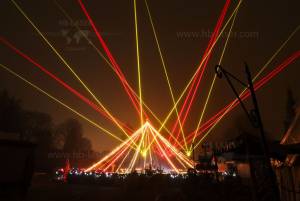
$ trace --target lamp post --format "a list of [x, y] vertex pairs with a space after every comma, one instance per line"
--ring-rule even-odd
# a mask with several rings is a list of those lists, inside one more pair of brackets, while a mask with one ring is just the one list
[[[224, 69], [221, 65], [216, 65], [215, 70], [216, 73], [219, 78], [225, 77], [228, 83], [233, 91], [239, 102], [243, 110], [246, 114], [253, 127], [258, 128], [260, 132], [261, 146], [263, 151], [264, 159], [268, 175], [267, 175], [271, 182], [272, 188], [272, 195], [275, 196], [271, 199], [275, 201], [280, 201], [280, 196], [277, 184], [276, 177], [271, 165], [269, 150], [268, 144], [265, 135], [264, 127], [262, 121], [257, 100], [252, 80], [252, 77], [248, 66], [245, 62], [245, 71], [247, 79], [247, 83], [245, 83], [229, 72]], [[246, 87], [250, 92], [254, 109], [248, 111], [246, 107], [240, 97], [238, 93], [233, 84], [232, 80], [234, 80], [238, 83]]]

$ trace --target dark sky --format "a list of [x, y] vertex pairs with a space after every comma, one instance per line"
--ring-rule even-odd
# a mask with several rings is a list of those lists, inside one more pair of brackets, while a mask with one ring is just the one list
[[[154, 0], [148, 0], [149, 4], [156, 27], [176, 98], [197, 68], [209, 40], [210, 39], [202, 33], [213, 30], [225, 1], [197, 0], [166, 0], [162, 1]], [[28, 0], [17, 1], [24, 10], [88, 85], [108, 108], [116, 116], [136, 129], [139, 124], [139, 119], [129, 101], [119, 81], [110, 68], [87, 43], [84, 39], [67, 41], [67, 37], [62, 34], [64, 32], [71, 37], [76, 33], [76, 29], [68, 24], [66, 19], [56, 6], [52, 0]], [[261, 68], [288, 36], [300, 23], [300, 0], [277, 1], [244, 0], [239, 11], [233, 31], [238, 35], [230, 39], [223, 61], [223, 66], [244, 80], [243, 62], [247, 61], [253, 73], [257, 72]], [[99, 29], [104, 33], [105, 40], [130, 83], [137, 90], [137, 74], [135, 48], [133, 8], [133, 1], [119, 0], [85, 0], [84, 2]], [[26, 53], [84, 94], [89, 97], [67, 69], [17, 10], [10, 1], [2, 0], [0, 4], [1, 26], [0, 34], [6, 38]], [[141, 54], [142, 82], [144, 100], [161, 119], [165, 117], [172, 105], [159, 57], [143, 1], [139, 0], [138, 4], [139, 28]], [[288, 87], [292, 89], [296, 98], [300, 98], [299, 59], [258, 92], [258, 96], [264, 123], [272, 138], [278, 139], [282, 134], [286, 95], [286, 91]], [[29, 63], [1, 44], [0, 49], [0, 61], [47, 91], [114, 132], [119, 133], [110, 123], [52, 80], [43, 74]], [[57, 124], [70, 117], [78, 118], [73, 114], [3, 70], [0, 70], [0, 88], [8, 89], [11, 94], [21, 99], [25, 108], [50, 113]], [[208, 87], [214, 75], [214, 67], [218, 60], [224, 43], [224, 37], [217, 45], [209, 64], [196, 100], [186, 126], [186, 132], [192, 131], [195, 127], [206, 96]], [[234, 97], [225, 80], [218, 80], [205, 117], [206, 119], [223, 106], [231, 101]], [[79, 119], [84, 127], [85, 135], [92, 140], [93, 145], [96, 150], [106, 150], [117, 144], [115, 140], [96, 129], [83, 120]], [[243, 114], [239, 106], [219, 124], [208, 139], [213, 140], [219, 140], [228, 139], [226, 130], [232, 128], [237, 118]], [[82, 30], [91, 30], [76, 0], [58, 1], [76, 22], [80, 22]], [[268, 67], [266, 73], [270, 71], [278, 64], [295, 51], [299, 50], [300, 36], [298, 32], [289, 43]], [[189, 37], [183, 37], [179, 34], [183, 32], [195, 32], [199, 36]], [[89, 38], [99, 47], [100, 46], [94, 34], [90, 32]], [[232, 1], [227, 17], [231, 13], [238, 1]], [[241, 35], [250, 34], [248, 37]]]

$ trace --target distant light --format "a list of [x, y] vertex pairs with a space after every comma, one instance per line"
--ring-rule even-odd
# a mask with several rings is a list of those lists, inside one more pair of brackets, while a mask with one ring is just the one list
[[141, 155], [145, 158], [147, 155], [147, 150], [143, 150], [141, 153]]
[[192, 153], [189, 149], [189, 151], [186, 151], [186, 155], [189, 157], [190, 157]]

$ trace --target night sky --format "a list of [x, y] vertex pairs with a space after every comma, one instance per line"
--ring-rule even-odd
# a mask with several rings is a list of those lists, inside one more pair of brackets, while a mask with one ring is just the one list
[[[166, 0], [162, 1], [154, 0], [148, 0], [174, 91], [177, 98], [198, 66], [209, 40], [206, 32], [212, 32], [225, 1], [197, 0]], [[115, 116], [135, 129], [139, 127], [139, 118], [124, 91], [117, 77], [108, 65], [101, 59], [90, 45], [82, 37], [77, 40], [71, 37], [76, 34], [76, 29], [70, 24], [52, 0], [30, 0], [22, 1], [18, 0], [20, 5], [33, 21], [59, 51], [91, 89]], [[239, 11], [233, 31], [237, 34], [229, 42], [222, 65], [228, 70], [246, 81], [243, 62], [247, 61], [254, 75], [262, 67], [296, 27], [300, 25], [300, 0], [276, 1], [244, 0]], [[138, 91], [134, 28], [133, 1], [119, 0], [86, 0], [83, 1], [112, 52], [131, 85]], [[26, 20], [8, 0], [1, 0], [0, 5], [1, 25], [0, 34], [30, 56], [89, 98], [91, 98]], [[139, 30], [141, 54], [142, 84], [144, 100], [161, 119], [166, 116], [172, 105], [163, 70], [143, 0], [137, 1], [138, 5]], [[119, 143], [27, 85], [0, 68], [0, 89], [6, 89], [14, 96], [21, 99], [25, 108], [51, 114], [55, 123], [59, 123], [68, 118], [77, 118], [83, 125], [85, 134], [92, 142], [94, 149], [99, 151], [108, 150]], [[292, 64], [257, 93], [265, 126], [270, 138], [278, 139], [282, 136], [287, 88], [291, 88], [299, 101], [300, 93], [299, 88], [300, 84], [299, 73], [300, 61], [298, 60]], [[60, 86], [28, 62], [1, 44], [0, 49], [0, 63], [9, 67], [53, 95], [115, 133], [121, 134], [114, 126], [72, 94]], [[187, 134], [195, 128], [206, 97], [209, 85], [214, 75], [214, 67], [218, 61], [226, 38], [222, 38], [217, 44], [207, 68], [195, 102], [185, 128]], [[205, 116], [206, 120], [213, 114], [231, 101], [235, 97], [225, 80], [218, 80]], [[89, 38], [102, 50], [76, 0], [58, 1], [74, 20], [80, 23], [80, 29], [89, 31]], [[238, 106], [234, 111], [223, 120], [212, 133], [208, 140], [225, 140], [230, 138], [227, 130], [233, 128], [237, 118], [244, 114]], [[299, 50], [300, 38], [299, 32], [293, 38], [268, 67], [264, 75], [269, 72], [295, 51]], [[238, 2], [232, 1], [226, 20]], [[181, 33], [196, 33], [197, 36], [183, 37]]]

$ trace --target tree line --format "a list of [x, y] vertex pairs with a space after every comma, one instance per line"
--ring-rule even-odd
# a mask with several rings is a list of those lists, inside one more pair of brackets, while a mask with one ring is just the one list
[[89, 165], [94, 161], [100, 158], [100, 154], [92, 150], [92, 146], [90, 140], [84, 136], [82, 126], [78, 120], [74, 119], [68, 119], [57, 125], [53, 121], [52, 116], [44, 112], [32, 111], [23, 108], [21, 100], [12, 96], [5, 90], [0, 90], [0, 135], [4, 133], [7, 135], [19, 135], [19, 140], [24, 141], [31, 142], [37, 145], [35, 152], [35, 159], [36, 169], [39, 171], [50, 171], [55, 168], [64, 166], [64, 165], [68, 159], [72, 166], [83, 167]]

